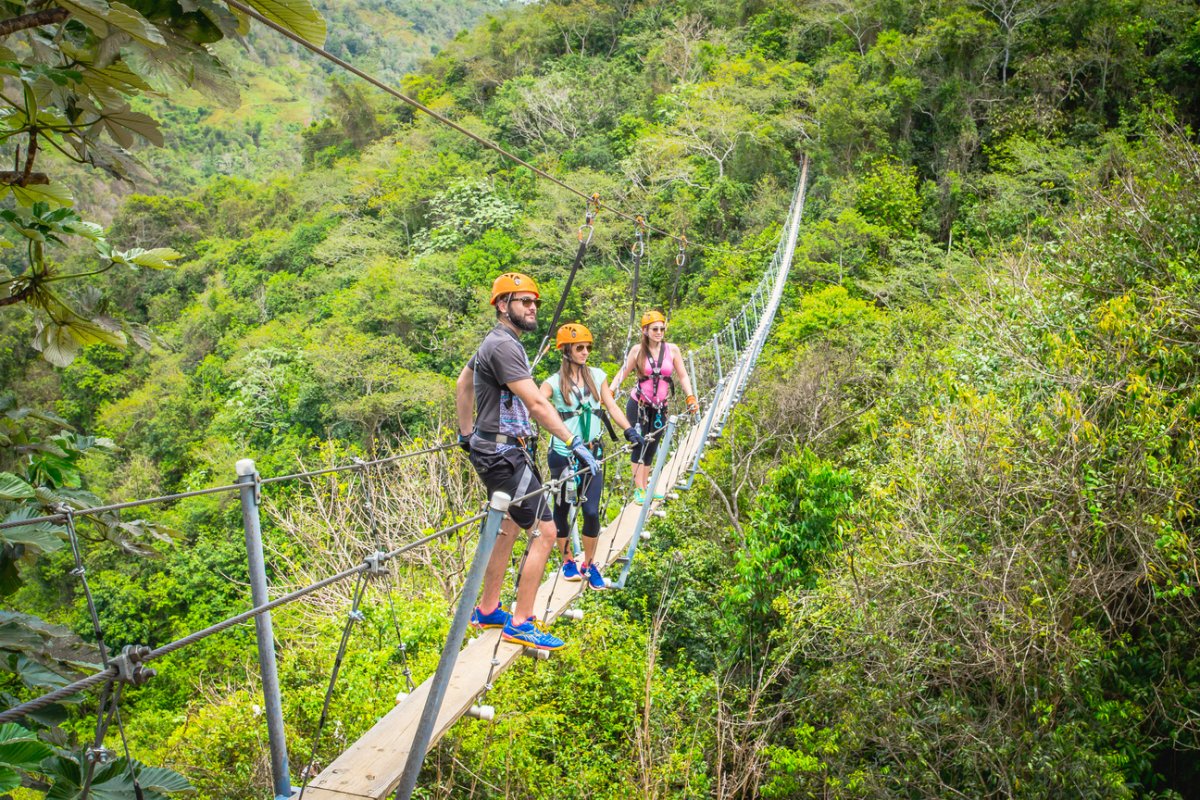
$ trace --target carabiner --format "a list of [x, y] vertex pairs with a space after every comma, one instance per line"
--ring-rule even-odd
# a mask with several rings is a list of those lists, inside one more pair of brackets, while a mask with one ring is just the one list
[[677, 267], [682, 267], [686, 262], [686, 257], [687, 239], [686, 234], [681, 234], [678, 241], [680, 242], [676, 258], [676, 263]]
[[[584, 224], [580, 226], [577, 235], [578, 239], [581, 243], [590, 244], [594, 230], [593, 227], [593, 221], [600, 208], [600, 197], [598, 192], [592, 195], [587, 201]], [[585, 229], [587, 232], [586, 240], [584, 234]]]
[[635, 242], [631, 247], [631, 255], [640, 262], [645, 257], [645, 244], [644, 233], [646, 226], [643, 216], [637, 214], [636, 219]]

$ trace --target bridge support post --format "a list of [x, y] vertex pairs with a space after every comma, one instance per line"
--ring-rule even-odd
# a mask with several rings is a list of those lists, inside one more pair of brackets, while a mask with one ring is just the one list
[[698, 397], [702, 395], [699, 378], [695, 367], [693, 351], [689, 350], [687, 357], [689, 371], [689, 375], [693, 388], [693, 393]]
[[474, 559], [468, 571], [460, 600], [424, 706], [395, 797], [399, 800], [410, 800], [426, 754], [444, 698], [448, 683], [455, 666], [471, 614], [482, 586], [485, 570], [494, 545], [501, 522], [511, 502], [511, 497], [503, 492], [496, 492], [492, 496], [486, 517], [483, 521]]
[[614, 584], [615, 588], [623, 589], [625, 585], [640, 538], [653, 503], [653, 495], [665, 464], [678, 420], [677, 416], [673, 415], [669, 417], [667, 426], [659, 443], [654, 467], [647, 486], [645, 496], [631, 540], [625, 561], [618, 582]]
[[717, 413], [718, 407], [722, 403], [726, 380], [722, 379], [717, 385], [711, 405], [706, 414], [697, 449], [686, 482], [681, 482], [678, 488], [689, 490], [692, 486], [705, 450], [713, 421]]
[[[268, 734], [274, 793], [276, 800], [288, 800], [292, 794], [287, 750], [275, 656], [272, 621], [269, 610], [255, 617], [256, 636]], [[242, 484], [240, 496], [249, 570], [249, 577], [253, 606], [260, 606], [269, 602], [259, 511], [260, 494], [257, 469], [254, 460], [242, 458], [236, 465], [237, 483]]]

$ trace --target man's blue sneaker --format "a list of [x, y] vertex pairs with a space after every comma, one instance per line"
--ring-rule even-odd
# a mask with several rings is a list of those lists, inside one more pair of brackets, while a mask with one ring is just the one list
[[608, 588], [605, 580], [596, 564], [592, 563], [587, 566], [586, 573], [589, 587], [594, 590], [603, 590]]
[[569, 558], [562, 564], [562, 576], [564, 580], [572, 582], [577, 582], [581, 580], [582, 576], [577, 564], [574, 559]]
[[494, 610], [488, 613], [484, 613], [477, 605], [473, 611], [470, 620], [470, 624], [474, 627], [482, 629], [493, 628], [503, 628], [511, 621], [511, 615], [501, 604]]
[[537, 619], [529, 616], [521, 625], [516, 625], [511, 618], [503, 629], [500, 637], [506, 641], [543, 650], [557, 650], [564, 646], [564, 641], [554, 636], [544, 629]]

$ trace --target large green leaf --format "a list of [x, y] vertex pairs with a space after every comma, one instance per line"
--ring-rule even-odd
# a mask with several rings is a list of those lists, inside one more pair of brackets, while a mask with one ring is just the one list
[[133, 134], [139, 135], [157, 146], [163, 146], [164, 142], [163, 135], [156, 120], [144, 113], [133, 111], [127, 105], [114, 109], [106, 109], [101, 112], [101, 117], [89, 130], [96, 134], [103, 128], [120, 146], [127, 149], [133, 147], [135, 141]]
[[15, 771], [6, 767], [0, 767], [0, 793], [8, 792], [21, 786], [22, 782], [21, 775]]
[[22, 654], [16, 653], [8, 653], [6, 658], [0, 659], [0, 668], [17, 675], [26, 686], [36, 689], [56, 689], [66, 685], [69, 681], [64, 677], [46, 666]]
[[112, 259], [118, 263], [129, 264], [157, 270], [167, 269], [173, 266], [170, 262], [177, 260], [182, 257], [180, 253], [169, 247], [161, 247], [148, 250], [144, 250], [140, 248], [135, 248], [122, 253], [113, 253]]
[[38, 740], [35, 734], [16, 723], [5, 723], [0, 726], [0, 743], [5, 743], [13, 741], [32, 740]]
[[195, 789], [184, 776], [169, 769], [157, 767], [141, 767], [138, 771], [138, 780], [144, 789], [167, 794], [174, 793], [194, 793]]
[[[44, 552], [52, 552], [62, 547], [65, 534], [63, 527], [47, 522], [39, 522], [0, 530], [0, 540], [12, 544], [21, 544], [34, 547]], [[15, 522], [41, 515], [41, 510], [35, 506], [29, 505], [14, 510], [4, 517], [4, 522]]]
[[37, 768], [40, 762], [54, 753], [54, 749], [40, 741], [34, 740], [19, 740], [0, 743], [0, 764], [22, 769], [28, 770]]
[[56, 366], [65, 367], [69, 365], [79, 353], [81, 346], [77, 340], [66, 327], [51, 323], [45, 325], [34, 335], [33, 346], [36, 350], [40, 351], [45, 359]]
[[282, 25], [313, 44], [323, 45], [326, 37], [326, 24], [322, 17], [308, 0], [245, 0], [246, 4], [256, 9], [266, 17]]
[[0, 500], [13, 501], [11, 500], [28, 499], [34, 497], [34, 490], [32, 486], [14, 474], [6, 472], [0, 472]]
[[28, 547], [32, 547], [44, 552], [52, 552], [63, 547], [63, 541], [50, 533], [35, 529], [30, 526], [16, 527], [0, 531], [0, 538], [10, 544], [22, 544]]
[[119, 2], [111, 2], [109, 12], [105, 19], [111, 25], [127, 33], [141, 43], [153, 47], [163, 47], [166, 43], [159, 29], [137, 11], [129, 6]]
[[109, 9], [108, 4], [102, 0], [54, 0], [55, 5], [67, 9], [76, 18], [89, 28], [99, 37], [107, 36], [110, 28], [104, 18], [108, 13]]
[[21, 186], [13, 185], [9, 187], [19, 203], [25, 207], [29, 207], [38, 202], [44, 202], [52, 205], [69, 206], [74, 204], [74, 198], [69, 190], [61, 184], [48, 184], [44, 185], [37, 185]]
[[[120, 758], [97, 768], [88, 795], [95, 800], [136, 800], [137, 796], [133, 783], [129, 775], [130, 765], [126, 759]], [[146, 800], [164, 800], [168, 794], [194, 793], [194, 789], [186, 779], [169, 769], [145, 767], [135, 760], [132, 764]], [[43, 770], [53, 781], [53, 786], [46, 796], [46, 800], [78, 800], [80, 796], [81, 770], [77, 760], [58, 756], [43, 763]]]
[[42, 353], [45, 359], [56, 366], [65, 367], [71, 363], [84, 345], [95, 344], [109, 344], [123, 348], [127, 343], [127, 339], [123, 332], [107, 330], [91, 321], [74, 318], [61, 323], [53, 322], [43, 322], [41, 329], [34, 335], [33, 346]]

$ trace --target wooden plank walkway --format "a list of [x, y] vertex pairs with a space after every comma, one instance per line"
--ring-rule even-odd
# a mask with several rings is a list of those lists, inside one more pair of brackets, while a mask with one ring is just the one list
[[[390, 795], [398, 785], [431, 685], [431, 678], [424, 682], [310, 782], [304, 794], [308, 800], [379, 800]], [[500, 631], [492, 628], [472, 639], [461, 652], [449, 682], [430, 746], [436, 743], [456, 721], [466, 713], [483, 691]], [[632, 538], [641, 507], [630, 502], [601, 533], [597, 554], [611, 554], [612, 560], [624, 556]], [[556, 618], [574, 602], [583, 591], [584, 582], [555, 581], [553, 575], [539, 588], [534, 610], [541, 616], [549, 605], [551, 619]], [[659, 483], [672, 492], [680, 477], [690, 466], [700, 439], [700, 424], [689, 428], [665, 466]], [[500, 663], [494, 673], [498, 675], [512, 665], [525, 649], [520, 646], [500, 641], [496, 656]]]

